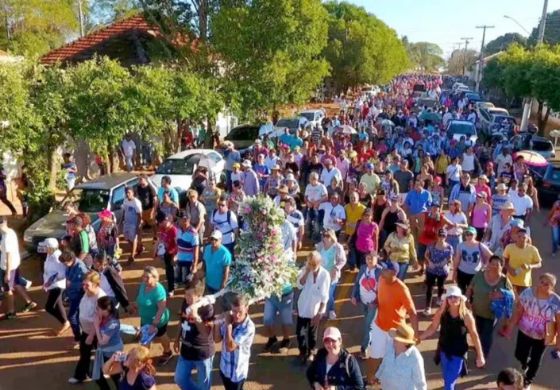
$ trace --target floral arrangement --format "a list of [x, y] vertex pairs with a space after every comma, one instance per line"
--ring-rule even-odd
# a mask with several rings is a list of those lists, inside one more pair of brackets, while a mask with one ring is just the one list
[[249, 197], [239, 206], [239, 215], [243, 217], [246, 229], [241, 233], [236, 246], [235, 264], [232, 268], [228, 290], [243, 294], [251, 301], [257, 301], [275, 295], [281, 296], [283, 288], [288, 284], [294, 284], [298, 270], [290, 255], [283, 250], [281, 227], [285, 219], [284, 211], [277, 207], [269, 197], [264, 195], [256, 197]]

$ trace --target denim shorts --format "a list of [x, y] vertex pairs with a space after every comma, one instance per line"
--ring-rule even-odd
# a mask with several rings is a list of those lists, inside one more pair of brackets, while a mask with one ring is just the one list
[[278, 320], [281, 325], [293, 325], [293, 305], [294, 291], [284, 295], [280, 299], [276, 296], [272, 296], [265, 301], [264, 310], [264, 317], [263, 321], [265, 326], [272, 326], [278, 324]]

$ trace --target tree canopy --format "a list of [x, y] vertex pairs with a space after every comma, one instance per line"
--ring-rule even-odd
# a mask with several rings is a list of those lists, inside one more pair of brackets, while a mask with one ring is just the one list
[[476, 62], [478, 58], [478, 54], [475, 50], [469, 49], [467, 50], [459, 49], [453, 51], [448, 61], [447, 68], [448, 73], [455, 75], [463, 75], [467, 71], [472, 69]]
[[535, 98], [539, 102], [538, 115], [538, 128], [543, 131], [549, 116], [550, 110], [560, 111], [560, 92], [556, 86], [560, 77], [560, 45], [554, 46], [540, 45], [533, 49], [527, 49], [515, 43], [505, 52], [489, 62], [484, 70], [483, 79], [484, 86], [501, 89], [508, 97]]
[[222, 6], [213, 19], [211, 41], [219, 57], [221, 72], [230, 93], [235, 95], [244, 111], [252, 111], [271, 108], [286, 103], [303, 103], [308, 99], [328, 73], [328, 64], [320, 55], [327, 43], [327, 33], [326, 12], [319, 0], [254, 0], [230, 5]]
[[506, 33], [487, 43], [484, 48], [484, 55], [487, 56], [497, 53], [501, 51], [507, 50], [510, 45], [514, 43], [518, 43], [524, 47], [527, 43], [527, 38], [518, 33]]
[[340, 90], [366, 83], [380, 84], [388, 82], [396, 75], [408, 69], [409, 63], [405, 47], [394, 31], [384, 23], [361, 7], [345, 2], [329, 1], [323, 4], [328, 12], [328, 45], [323, 52], [331, 67], [331, 78], [336, 88]]
[[403, 42], [407, 50], [408, 55], [413, 66], [418, 70], [429, 72], [437, 71], [441, 67], [446, 64], [443, 56], [443, 51], [437, 44], [429, 42], [423, 42], [409, 43], [408, 40], [403, 38]]
[[[544, 36], [544, 43], [554, 45], [560, 43], [560, 9], [554, 11], [547, 14]], [[528, 40], [528, 43], [533, 46], [536, 45], [537, 41], [539, 28], [539, 24], [533, 28]]]

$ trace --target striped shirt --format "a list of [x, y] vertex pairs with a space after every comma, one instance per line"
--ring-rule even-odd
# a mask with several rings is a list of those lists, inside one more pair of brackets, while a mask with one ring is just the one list
[[176, 238], [178, 249], [177, 257], [177, 261], [182, 262], [192, 262], [194, 259], [194, 251], [199, 245], [199, 236], [197, 232], [190, 226], [187, 230], [177, 229]]
[[246, 379], [248, 375], [249, 364], [251, 348], [255, 334], [255, 325], [248, 315], [245, 320], [240, 324], [233, 327], [232, 333], [232, 337], [237, 347], [234, 351], [228, 353], [226, 346], [226, 324], [224, 323], [220, 326], [220, 331], [222, 338], [222, 350], [220, 362], [220, 370], [225, 377], [236, 383]]

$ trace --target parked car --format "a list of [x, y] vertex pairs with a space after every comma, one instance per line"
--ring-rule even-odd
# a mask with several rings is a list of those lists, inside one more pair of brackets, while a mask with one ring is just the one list
[[380, 91], [380, 88], [377, 86], [373, 86], [367, 85], [361, 88], [361, 94], [367, 96], [368, 98], [376, 96]]
[[537, 180], [536, 185], [537, 183], [541, 204], [544, 206], [550, 206], [555, 201], [559, 199], [560, 189], [560, 166], [558, 165], [549, 164], [547, 167], [541, 180]]
[[93, 228], [97, 231], [100, 222], [96, 214], [104, 209], [110, 209], [115, 215], [118, 223], [122, 221], [123, 213], [122, 206], [125, 199], [125, 187], [136, 187], [138, 183], [138, 177], [131, 173], [119, 172], [102, 176], [89, 182], [78, 184], [62, 201], [57, 203], [49, 213], [34, 223], [24, 231], [23, 239], [25, 248], [30, 252], [44, 252], [45, 248], [40, 247], [39, 243], [50, 237], [61, 239], [66, 235], [66, 222], [69, 215], [64, 211], [66, 206], [70, 203], [76, 204], [79, 211], [86, 213], [90, 216]]
[[474, 102], [482, 101], [482, 97], [478, 93], [474, 92], [467, 92], [466, 94], [465, 92], [465, 97], [468, 99], [469, 103], [476, 103]]
[[255, 141], [259, 136], [259, 129], [262, 127], [259, 125], [243, 124], [232, 129], [224, 138], [224, 140], [232, 142], [234, 146], [237, 150], [243, 151], [248, 148], [252, 147]]
[[482, 109], [494, 108], [495, 107], [493, 103], [488, 101], [478, 101], [474, 103], [477, 110]]
[[211, 177], [219, 183], [222, 179], [222, 174], [225, 168], [225, 160], [221, 154], [214, 150], [208, 149], [191, 149], [173, 155], [164, 160], [156, 170], [154, 175], [149, 178], [156, 188], [161, 187], [161, 180], [163, 176], [169, 176], [171, 179], [171, 185], [181, 194], [185, 192], [190, 188], [192, 181], [192, 176], [198, 166], [205, 166], [209, 171]]
[[300, 117], [305, 118], [307, 122], [306, 123], [305, 125], [311, 127], [321, 126], [322, 121], [325, 117], [325, 111], [320, 109], [316, 109], [318, 110], [306, 110], [302, 111], [297, 115]]
[[511, 138], [511, 142], [515, 151], [520, 150], [530, 150], [538, 153], [547, 159], [555, 158], [555, 152], [553, 144], [551, 141], [543, 137], [535, 135], [529, 132], [523, 132], [515, 135]]
[[304, 117], [296, 117], [292, 118], [283, 118], [279, 119], [275, 126], [275, 131], [271, 134], [269, 134], [269, 137], [278, 137], [284, 134], [285, 129], [288, 128], [291, 134], [295, 134], [299, 128], [308, 126], [308, 120]]
[[448, 138], [458, 141], [463, 137], [465, 137], [468, 144], [474, 145], [477, 141], [478, 137], [477, 131], [475, 126], [472, 122], [468, 121], [460, 120], [451, 120], [448, 124], [446, 131]]

